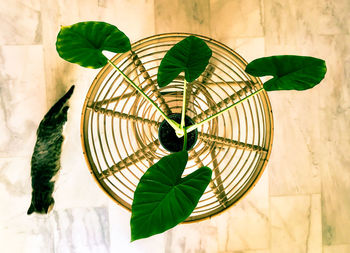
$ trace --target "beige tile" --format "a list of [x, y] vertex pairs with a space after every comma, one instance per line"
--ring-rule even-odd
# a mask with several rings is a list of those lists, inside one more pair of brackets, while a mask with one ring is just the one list
[[264, 37], [254, 37], [250, 38], [237, 38], [235, 44], [234, 50], [245, 59], [248, 63], [253, 60], [265, 56], [265, 42]]
[[156, 33], [173, 32], [187, 32], [202, 35], [210, 35], [210, 13], [209, 0], [196, 0], [192, 1], [180, 0], [154, 0], [155, 10], [155, 27]]
[[[65, 139], [62, 147], [61, 160], [61, 169], [56, 183], [54, 195], [55, 201], [55, 210], [63, 210], [75, 207], [81, 207], [102, 206], [107, 205], [109, 199], [108, 195], [103, 192], [91, 174], [83, 154], [80, 136], [80, 119], [82, 103], [78, 98], [79, 96], [83, 97], [84, 94], [78, 92], [73, 95], [70, 108], [68, 112], [68, 119], [63, 132]], [[67, 198], [67, 192], [69, 192], [69, 198]]]
[[[101, 189], [90, 172], [83, 153], [81, 138], [81, 129], [80, 125], [82, 108], [90, 81], [90, 75], [89, 74], [85, 76], [77, 76], [77, 82], [72, 96], [69, 102], [68, 118], [63, 130], [63, 134], [65, 139], [62, 146], [61, 160], [61, 169], [56, 184], [54, 196], [56, 201], [55, 206], [55, 210], [64, 210], [73, 207], [79, 207], [102, 206], [107, 205], [109, 198]], [[67, 198], [67, 192], [69, 192], [69, 198]]]
[[83, 252], [92, 253], [97, 252], [106, 253], [110, 253], [110, 242], [111, 240], [109, 232], [109, 218], [108, 207], [103, 206], [99, 207], [77, 208], [71, 208], [64, 210], [54, 211], [52, 215], [53, 217], [52, 227], [54, 246], [54, 252]]
[[320, 195], [318, 194], [314, 194], [312, 195], [311, 196], [311, 213], [309, 218], [310, 222], [309, 239], [308, 244], [308, 248], [309, 252], [313, 252], [317, 253], [322, 251], [322, 212], [320, 203], [321, 199]]
[[176, 252], [187, 252], [191, 251], [207, 253], [214, 252], [218, 251], [219, 238], [217, 236], [218, 227], [215, 222], [215, 220], [207, 220], [196, 223], [188, 224], [181, 224], [170, 230], [165, 233], [165, 253]]
[[147, 253], [165, 253], [165, 234], [159, 234], [148, 238], [137, 240], [131, 243], [130, 240], [130, 221], [131, 213], [127, 211], [123, 208], [119, 206], [114, 202], [110, 201], [109, 206], [110, 233], [111, 243], [110, 252], [117, 252], [140, 253], [138, 252]]
[[324, 125], [320, 118], [322, 113], [319, 102], [322, 91], [327, 84], [325, 79], [319, 86], [307, 91], [302, 92], [294, 91], [276, 91], [268, 93], [271, 103], [272, 110], [274, 117], [274, 139], [272, 147], [272, 151], [269, 163], [270, 173], [270, 195], [278, 195], [308, 193], [321, 193], [321, 180], [320, 163], [319, 161], [320, 153], [317, 148], [323, 145], [320, 139], [321, 129]]
[[[320, 193], [321, 189], [321, 176], [320, 167], [318, 162], [320, 154], [317, 149], [322, 144], [320, 140], [321, 129], [324, 124], [321, 120], [322, 111], [319, 103], [321, 94], [325, 88], [326, 79], [320, 85], [311, 90], [300, 92], [293, 91], [269, 92], [272, 108], [274, 115], [274, 140], [270, 162], [271, 169], [270, 192], [273, 195], [277, 195], [307, 193]], [[266, 0], [264, 8], [265, 12], [265, 55], [289, 54], [310, 55], [316, 57], [325, 58], [324, 51], [320, 50], [321, 44], [313, 29], [311, 19], [309, 21], [308, 11], [295, 5], [291, 2], [286, 1], [282, 2], [280, 1]]]
[[[285, 41], [285, 39], [293, 39], [292, 41], [297, 42], [298, 37], [294, 37], [295, 33], [299, 35], [303, 33], [307, 36], [314, 34], [321, 34], [326, 35], [348, 33], [349, 31], [349, 23], [350, 15], [348, 11], [350, 8], [350, 2], [345, 0], [333, 1], [325, 0], [317, 1], [317, 5], [314, 1], [301, 1], [303, 0], [291, 1], [264, 0], [265, 14], [265, 27], [267, 34], [272, 32], [279, 35], [278, 37], [281, 41]], [[272, 24], [271, 20], [276, 20], [275, 24]], [[289, 31], [283, 29], [283, 27], [288, 27]]]
[[217, 236], [219, 250], [220, 252], [246, 250], [264, 249], [269, 248], [270, 239], [269, 224], [270, 223], [269, 212], [268, 183], [268, 168], [267, 168], [257, 184], [246, 196], [235, 205], [217, 217], [214, 217], [213, 220], [216, 224], [218, 228]]
[[30, 168], [30, 158], [17, 158], [1, 158], [0, 161], [0, 198], [2, 202], [2, 207], [0, 211], [0, 222], [6, 222], [12, 218], [25, 215], [29, 207], [31, 199], [31, 193]]
[[71, 25], [78, 22], [87, 21], [102, 21], [110, 23], [116, 26], [126, 34], [130, 39], [132, 43], [140, 39], [154, 34], [154, 5], [153, 0], [131, 0], [127, 1], [119, 0], [77, 0], [73, 1], [67, 0], [62, 0], [54, 2], [48, 2], [42, 1], [42, 18], [49, 21], [43, 25], [45, 39], [55, 39], [53, 35], [57, 35], [58, 32], [61, 25]]
[[2, 249], [6, 252], [21, 252], [28, 253], [37, 252], [41, 253], [48, 252], [109, 252], [110, 240], [109, 231], [108, 209], [105, 207], [92, 207], [88, 208], [76, 208], [58, 211], [54, 211], [47, 215], [33, 214], [29, 216], [25, 215], [17, 215], [13, 214], [11, 218], [2, 223], [2, 229], [0, 230]]
[[320, 203], [320, 194], [315, 194], [313, 195], [295, 196], [271, 197], [271, 252], [285, 253], [290, 252], [292, 253], [297, 252], [321, 252], [322, 248], [321, 226]]
[[39, 253], [54, 252], [54, 243], [52, 229], [52, 219], [49, 217], [43, 217], [38, 215], [34, 216], [20, 215], [22, 216], [17, 216], [5, 222], [2, 222], [2, 227], [0, 231], [2, 251], [7, 252], [19, 252], [28, 253], [37, 252]]
[[[272, 194], [286, 194], [294, 192], [318, 192], [320, 180], [322, 180], [323, 239], [324, 244], [329, 245], [334, 244], [349, 243], [349, 226], [343, 224], [350, 224], [348, 198], [350, 191], [348, 186], [349, 176], [347, 172], [349, 161], [346, 151], [349, 145], [349, 135], [347, 130], [350, 125], [348, 113], [349, 103], [348, 79], [349, 51], [349, 35], [337, 35], [333, 36], [314, 36], [313, 40], [318, 42], [312, 48], [307, 46], [303, 49], [326, 60], [328, 71], [324, 80], [317, 88], [290, 96], [279, 94], [270, 93], [275, 119], [275, 139], [270, 164], [272, 168], [270, 185]], [[295, 136], [296, 131], [282, 133], [286, 128], [279, 124], [290, 125], [290, 121], [304, 133], [304, 138]], [[290, 155], [284, 152], [285, 143], [293, 143], [295, 139], [299, 142], [289, 146]], [[292, 119], [283, 117], [286, 113], [294, 115]], [[284, 101], [290, 101], [288, 108], [283, 106]], [[292, 166], [290, 169], [284, 170], [285, 166]], [[299, 118], [297, 122], [293, 121], [295, 117]], [[299, 157], [293, 161], [292, 157]], [[277, 162], [280, 157], [282, 162]], [[295, 147], [300, 147], [297, 151]], [[306, 151], [310, 153], [305, 155]]]
[[[317, 45], [317, 40], [313, 37], [316, 33], [315, 26], [319, 21], [319, 17], [315, 15], [311, 15], [316, 9], [316, 4], [312, 1], [307, 2], [299, 0], [297, 2], [272, 0], [264, 0], [264, 10], [266, 49], [267, 55], [274, 54], [307, 54], [313, 46]], [[311, 5], [307, 9], [305, 5]], [[304, 6], [301, 9], [300, 6]]]
[[[323, 0], [317, 1], [317, 5], [314, 1], [305, 1], [301, 0], [293, 1], [264, 0], [264, 13], [266, 41], [269, 46], [273, 49], [274, 54], [291, 53], [304, 53], [309, 52], [310, 48], [313, 48], [318, 45], [318, 39], [314, 37], [316, 35], [349, 34], [350, 13], [349, 15], [350, 2], [345, 0], [335, 1]], [[269, 47], [266, 48], [269, 52]]]
[[350, 127], [350, 84], [349, 79], [350, 75], [349, 71], [350, 61], [350, 36], [337, 35], [335, 36], [325, 36], [319, 39], [323, 45], [323, 49], [333, 53], [327, 55], [326, 59], [328, 68], [327, 80], [320, 96], [320, 102], [322, 110], [321, 119], [322, 124], [320, 142], [322, 143], [317, 150], [320, 154], [319, 158], [319, 162], [322, 173], [322, 203], [323, 225], [323, 241], [324, 245], [350, 244], [350, 219], [349, 215], [350, 209], [350, 203], [349, 199], [350, 189], [350, 172], [349, 174], [350, 162], [348, 151], [350, 148], [350, 134], [348, 130]]
[[270, 251], [266, 249], [262, 249], [260, 250], [246, 250], [240, 251], [242, 250], [236, 251], [228, 251], [218, 252], [221, 253], [270, 253]]
[[44, 216], [34, 214], [28, 217], [26, 213], [30, 205], [31, 197], [30, 164], [30, 157], [24, 158], [15, 157], [13, 158], [0, 158], [0, 198], [1, 202], [0, 217], [0, 239], [2, 250], [5, 252], [47, 252], [51, 250], [53, 246], [52, 236], [49, 218]]
[[[265, 56], [265, 41], [264, 37], [251, 37], [247, 38], [231, 37], [230, 37], [220, 40], [220, 42], [232, 49], [242, 57], [248, 63], [253, 60]], [[217, 39], [214, 36], [213, 39]]]
[[[350, 7], [350, 2], [346, 0], [331, 1], [328, 0], [318, 1], [317, 5], [310, 6], [309, 10], [315, 14], [310, 16], [310, 12], [308, 12], [310, 23], [315, 23], [316, 26], [315, 29], [318, 34], [330, 35], [333, 34], [348, 34], [350, 31], [350, 15], [349, 11]], [[317, 20], [317, 22], [314, 21]]]
[[0, 1], [0, 25], [1, 29], [0, 40], [0, 45], [21, 45], [40, 44], [42, 40], [42, 36], [41, 29], [42, 22], [40, 14], [40, 0], [33, 0], [29, 1], [19, 0], [15, 0], [11, 1]]
[[[294, 169], [290, 168], [285, 176], [279, 175], [287, 172], [282, 168], [279, 173], [278, 164], [273, 167], [271, 175], [271, 194], [285, 194], [292, 192], [316, 192], [319, 188], [319, 178], [322, 182], [323, 245], [349, 244], [350, 225], [348, 196], [350, 192], [349, 183], [350, 179], [347, 169], [350, 165], [347, 152], [349, 148], [349, 130], [350, 126], [349, 117], [349, 73], [348, 69], [350, 57], [348, 27], [349, 1], [340, 1], [336, 3], [329, 1], [320, 1], [315, 5], [312, 0], [299, 5], [294, 2], [265, 0], [265, 26], [266, 36], [265, 41], [267, 54], [298, 54], [315, 56], [326, 60], [328, 70], [325, 80], [315, 89], [298, 94], [298, 97], [290, 97], [290, 107], [283, 107], [283, 99], [289, 100], [285, 97], [271, 94], [272, 106], [275, 113], [275, 141], [273, 149], [280, 153], [283, 143], [278, 144], [280, 138], [289, 139], [288, 145], [296, 145], [288, 135], [295, 134], [290, 132], [282, 134], [278, 124], [288, 121], [287, 117], [281, 120], [284, 114], [294, 111], [302, 116], [297, 116], [299, 123], [295, 124], [304, 134], [306, 142], [300, 137], [294, 138], [298, 141], [299, 151], [290, 150], [294, 157], [304, 162], [292, 162], [292, 155], [284, 154], [287, 166], [300, 164]], [[305, 101], [301, 100], [305, 92], [311, 96]], [[278, 156], [277, 152], [271, 156], [271, 166], [274, 157]], [[309, 154], [303, 155], [308, 149]], [[310, 118], [305, 118], [306, 113]], [[292, 121], [293, 127], [296, 121]], [[305, 8], [304, 4], [310, 7]]]
[[211, 20], [210, 27], [211, 25], [212, 36], [219, 41], [227, 39], [232, 37], [236, 38], [243, 37], [259, 37], [264, 35], [262, 19], [261, 5], [260, 0], [234, 1], [236, 0], [210, 0], [210, 10]]
[[1, 134], [0, 139], [0, 157], [21, 156], [28, 156], [33, 151], [36, 135], [36, 130], [41, 120], [46, 112], [46, 93], [43, 72], [43, 55], [42, 46], [4, 46], [0, 48], [0, 52], [1, 56], [0, 61], [1, 68], [0, 73], [1, 83], [1, 100], [0, 119], [2, 123], [0, 127]]
[[312, 90], [303, 92], [290, 91], [274, 92], [269, 92], [274, 119], [274, 139], [272, 147], [272, 151], [269, 163], [270, 171], [270, 195], [276, 195], [310, 193], [320, 193], [321, 189], [321, 179], [318, 159], [319, 155], [316, 151], [316, 147], [320, 144], [320, 109], [318, 103], [319, 95], [318, 87]]
[[350, 245], [343, 244], [345, 245], [340, 245], [324, 246], [323, 249], [323, 253], [346, 253], [350, 252]]
[[155, 34], [155, 11], [154, 0], [131, 0], [127, 1], [121, 0], [104, 0], [100, 3], [101, 8], [98, 9], [98, 19], [103, 21], [108, 22], [116, 26], [126, 34], [129, 38], [132, 43], [143, 38], [150, 36]]

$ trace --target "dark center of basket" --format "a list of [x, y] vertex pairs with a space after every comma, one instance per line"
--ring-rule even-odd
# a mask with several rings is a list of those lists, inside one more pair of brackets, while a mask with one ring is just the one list
[[[178, 138], [175, 132], [175, 131], [166, 120], [163, 120], [163, 121], [160, 126], [158, 131], [158, 135], [160, 142], [160, 143], [167, 151], [172, 152], [178, 152], [182, 150], [183, 148], [184, 137]], [[198, 132], [197, 128], [196, 129], [187, 134], [187, 140], [187, 148], [186, 146], [187, 151], [191, 150], [194, 146], [197, 140]], [[181, 115], [180, 113], [176, 113], [168, 116], [171, 119], [178, 123], [182, 122], [181, 121]], [[185, 126], [189, 126], [193, 124], [194, 124], [193, 120], [188, 116], [186, 114], [185, 119]]]

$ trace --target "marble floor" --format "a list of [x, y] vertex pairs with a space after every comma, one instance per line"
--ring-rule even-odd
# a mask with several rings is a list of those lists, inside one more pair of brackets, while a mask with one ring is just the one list
[[[0, 202], [0, 252], [85, 252], [130, 252], [243, 253], [350, 253], [350, 17], [350, 0], [45, 0], [0, 0]], [[272, 153], [264, 174], [254, 189], [239, 203], [221, 215], [199, 223], [178, 226], [169, 231], [151, 238], [130, 243], [129, 213], [117, 205], [102, 192], [90, 175], [82, 153], [80, 141], [80, 115], [85, 95], [98, 70], [87, 70], [62, 61], [55, 51], [55, 39], [61, 25], [67, 25], [86, 20], [100, 20], [114, 24], [128, 35], [132, 42], [147, 36], [165, 32], [187, 32], [206, 35], [222, 42], [238, 52], [248, 61], [259, 57], [280, 54], [292, 54], [307, 55], [325, 59], [328, 71], [324, 81], [314, 89], [304, 92], [269, 92], [274, 115], [275, 129]], [[61, 172], [54, 195], [56, 202], [54, 210], [49, 216], [26, 215], [31, 196], [30, 169], [30, 160], [36, 138], [35, 133], [39, 123], [46, 111], [72, 84], [76, 84], [76, 90], [72, 98], [68, 122], [65, 129], [66, 140], [63, 147]]]

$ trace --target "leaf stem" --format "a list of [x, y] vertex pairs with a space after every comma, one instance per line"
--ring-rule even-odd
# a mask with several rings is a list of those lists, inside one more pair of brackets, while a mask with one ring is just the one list
[[161, 110], [155, 102], [144, 93], [142, 89], [135, 84], [128, 76], [124, 74], [124, 72], [119, 69], [113, 62], [108, 59], [107, 59], [110, 65], [112, 65], [126, 80], [129, 83], [147, 100], [152, 104], [155, 108], [164, 118], [173, 128], [176, 132], [181, 132], [182, 134], [182, 131], [179, 124], [173, 120], [168, 118], [166, 114]]
[[190, 126], [185, 127], [188, 133], [194, 130], [203, 124], [217, 117], [223, 113], [236, 106], [242, 103], [251, 97], [259, 93], [265, 89], [263, 88], [262, 88], [257, 91], [251, 94], [239, 101], [226, 108], [219, 112], [211, 116], [196, 124], [194, 124]]
[[182, 110], [181, 119], [181, 123], [180, 128], [183, 129], [185, 125], [185, 120], [186, 104], [186, 95], [187, 87], [187, 83], [186, 79], [184, 79], [183, 96], [183, 103]]
[[186, 128], [183, 128], [184, 142], [183, 147], [183, 151], [186, 151], [187, 149], [187, 132]]

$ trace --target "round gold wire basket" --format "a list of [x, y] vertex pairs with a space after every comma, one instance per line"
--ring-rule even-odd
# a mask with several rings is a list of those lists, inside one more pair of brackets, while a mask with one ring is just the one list
[[[83, 108], [81, 122], [81, 132], [83, 149], [86, 160], [92, 174], [103, 190], [118, 203], [130, 211], [134, 192], [141, 177], [148, 168], [169, 153], [160, 143], [158, 137], [158, 128], [163, 119], [162, 115], [146, 100], [110, 65], [106, 65], [95, 78], [88, 92]], [[218, 117], [198, 128], [198, 139], [194, 147], [189, 152], [189, 159], [183, 177], [203, 166], [207, 166], [213, 170], [212, 179], [195, 209], [185, 222], [197, 221], [217, 214], [236, 203], [257, 183], [265, 168], [270, 154], [273, 135], [273, 120], [271, 108], [267, 93], [263, 91], [251, 97]], [[212, 39], [203, 36], [195, 35], [205, 41], [213, 53], [208, 66], [197, 80], [187, 85], [187, 114], [196, 123], [237, 102], [263, 87], [260, 80], [245, 73], [246, 61], [230, 48]], [[152, 36], [133, 43], [131, 51], [117, 55], [111, 60], [152, 99], [166, 114], [181, 113], [183, 98], [183, 84], [184, 76], [180, 74], [172, 83], [160, 89], [157, 84], [157, 73], [161, 60], [170, 48], [190, 34], [180, 33], [171, 33]]]

